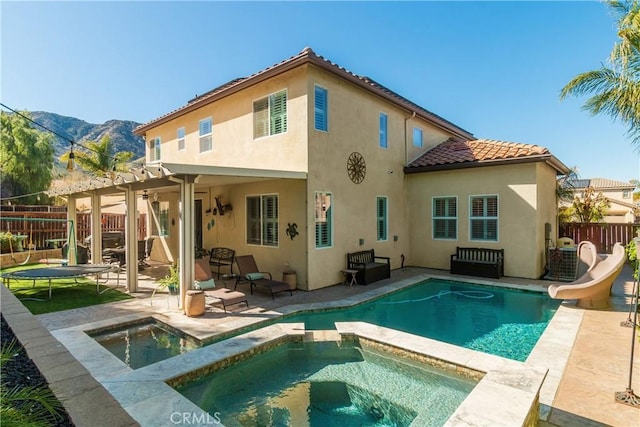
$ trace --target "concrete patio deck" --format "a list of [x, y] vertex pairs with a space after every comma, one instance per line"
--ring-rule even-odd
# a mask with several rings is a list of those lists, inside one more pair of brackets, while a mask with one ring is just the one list
[[[2, 313], [33, 359], [43, 372], [54, 391], [65, 399], [65, 406], [73, 405], [69, 412], [75, 420], [93, 420], [93, 424], [76, 425], [100, 425], [92, 415], [96, 403], [69, 389], [72, 384], [77, 389], [80, 379], [91, 384], [84, 387], [105, 398], [98, 401], [100, 412], [113, 410], [115, 415], [105, 419], [104, 425], [134, 425], [135, 422], [81, 365], [76, 370], [72, 361], [65, 355], [63, 365], [67, 374], [60, 372], [60, 363], [52, 361], [60, 358], [65, 349], [57, 343], [55, 353], [51, 354], [52, 342], [44, 336], [66, 328], [122, 317], [153, 315], [197, 337], [206, 339], [234, 328], [304, 307], [335, 305], [357, 301], [389, 290], [406, 279], [425, 275], [486, 282], [463, 276], [450, 276], [447, 272], [410, 267], [394, 271], [391, 279], [379, 282], [366, 287], [338, 285], [313, 292], [295, 291], [293, 296], [283, 293], [272, 300], [270, 294], [256, 291], [255, 295], [247, 295], [251, 307], [233, 306], [230, 313], [224, 313], [221, 308], [210, 307], [202, 317], [190, 318], [177, 311], [177, 297], [159, 293], [150, 301], [155, 278], [162, 277], [165, 271], [163, 266], [153, 266], [142, 272], [139, 290], [134, 300], [32, 317], [7, 289], [2, 287]], [[550, 371], [541, 394], [541, 425], [632, 426], [640, 425], [640, 409], [616, 403], [613, 393], [626, 390], [628, 379], [632, 329], [619, 326], [628, 317], [629, 299], [624, 295], [632, 292], [631, 268], [626, 267], [614, 285], [612, 306], [609, 310], [593, 311], [579, 309], [571, 302], [565, 302], [530, 356], [537, 365], [548, 367]], [[548, 286], [549, 282], [504, 278], [489, 283], [514, 285], [538, 290]], [[640, 348], [636, 347], [632, 388], [640, 394]], [[248, 293], [248, 289], [241, 285], [238, 290]]]

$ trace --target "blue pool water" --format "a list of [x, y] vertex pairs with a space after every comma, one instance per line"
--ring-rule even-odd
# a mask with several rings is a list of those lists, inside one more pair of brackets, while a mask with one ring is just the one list
[[179, 392], [227, 426], [320, 426], [407, 426], [413, 423], [424, 427], [442, 425], [472, 390], [476, 381], [401, 358], [392, 358], [383, 353], [361, 348], [356, 344], [339, 344], [335, 341], [285, 344], [175, 388]]
[[184, 334], [159, 321], [152, 319], [138, 323], [121, 325], [117, 327], [89, 333], [91, 337], [130, 367], [136, 369], [189, 351], [200, 347], [200, 343], [195, 339]]
[[423, 283], [351, 308], [305, 313], [286, 317], [283, 322], [305, 322], [305, 329], [335, 329], [334, 322], [353, 321], [362, 321], [406, 332], [524, 362], [527, 358], [562, 301], [552, 299], [542, 293], [476, 285], [436, 279], [429, 279]]

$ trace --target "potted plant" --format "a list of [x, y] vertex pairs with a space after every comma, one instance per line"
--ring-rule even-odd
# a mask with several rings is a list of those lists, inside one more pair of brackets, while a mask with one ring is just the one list
[[153, 292], [151, 296], [151, 306], [152, 304], [152, 300], [154, 296], [158, 289], [167, 288], [170, 294], [174, 295], [178, 293], [180, 278], [179, 274], [179, 270], [177, 262], [169, 267], [169, 274], [162, 278], [157, 281], [157, 285]]

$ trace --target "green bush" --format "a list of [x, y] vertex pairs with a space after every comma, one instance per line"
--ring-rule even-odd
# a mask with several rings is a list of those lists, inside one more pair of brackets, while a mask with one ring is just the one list
[[14, 252], [17, 245], [17, 240], [14, 238], [12, 233], [8, 232], [0, 232], [0, 253], [9, 253], [13, 248]]
[[637, 263], [638, 255], [636, 250], [636, 246], [634, 241], [633, 240], [628, 243], [626, 247], [627, 257], [631, 265], [634, 270], [634, 279], [638, 280], [638, 273], [639, 275], [638, 266], [638, 261]]

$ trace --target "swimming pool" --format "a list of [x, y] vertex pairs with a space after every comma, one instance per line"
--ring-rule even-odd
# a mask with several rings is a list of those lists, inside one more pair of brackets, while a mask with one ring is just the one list
[[285, 317], [282, 322], [304, 322], [306, 330], [333, 329], [335, 322], [363, 321], [516, 360], [525, 361], [560, 305], [561, 301], [552, 299], [543, 293], [471, 284], [439, 279], [429, 279], [416, 285], [371, 301], [348, 308], [300, 313]]
[[358, 344], [331, 341], [324, 342], [287, 343], [223, 369], [215, 371], [174, 388], [180, 393], [210, 414], [217, 414], [224, 425], [295, 426], [406, 426], [419, 421], [420, 426], [442, 425], [476, 386], [477, 381], [454, 373], [390, 355]]
[[177, 355], [185, 353], [201, 346], [199, 341], [153, 318], [148, 318], [132, 323], [127, 323], [104, 329], [86, 332], [90, 336], [131, 368], [137, 369]]

